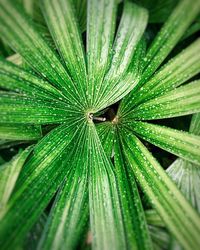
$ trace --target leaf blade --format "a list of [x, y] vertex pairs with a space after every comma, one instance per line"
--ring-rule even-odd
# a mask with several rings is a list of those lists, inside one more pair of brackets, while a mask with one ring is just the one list
[[41, 132], [41, 127], [39, 126], [27, 126], [16, 124], [0, 124], [0, 139], [7, 140], [35, 140], [40, 139], [42, 135]]
[[158, 125], [142, 122], [133, 122], [131, 125], [131, 129], [139, 136], [153, 144], [169, 152], [189, 161], [199, 165], [200, 163], [200, 158], [199, 154], [200, 144], [199, 136], [197, 136], [187, 132], [178, 131], [178, 130]]
[[168, 92], [167, 93], [149, 101], [143, 103], [135, 108], [127, 114], [127, 118], [138, 120], [148, 120], [168, 118], [181, 116], [195, 113], [200, 112], [200, 81], [195, 81], [185, 85]]
[[[131, 167], [135, 173], [136, 177], [144, 191], [150, 199], [153, 205], [162, 218], [166, 225], [173, 234], [180, 242], [185, 249], [190, 249], [199, 245], [199, 241], [198, 232], [200, 230], [199, 225], [199, 217], [189, 204], [184, 197], [173, 183], [169, 178], [161, 167], [158, 163], [138, 139], [128, 131], [127, 131], [122, 134], [126, 134], [125, 140], [123, 140], [124, 146], [124, 150], [126, 157], [129, 162]], [[134, 145], [134, 156], [131, 149]], [[188, 228], [191, 228], [189, 236], [188, 232]], [[184, 217], [186, 213], [188, 217]]]

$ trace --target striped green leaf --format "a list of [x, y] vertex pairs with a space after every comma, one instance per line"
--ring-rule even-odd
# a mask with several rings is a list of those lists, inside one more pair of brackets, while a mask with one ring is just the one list
[[90, 105], [94, 104], [94, 100], [97, 96], [96, 92], [97, 93], [100, 89], [105, 74], [108, 69], [110, 61], [111, 51], [115, 29], [115, 24], [117, 3], [116, 0], [106, 1], [108, 0], [89, 0], [87, 3], [87, 44], [87, 55], [88, 77], [88, 85], [86, 94]]
[[17, 66], [12, 63], [8, 62], [5, 60], [0, 60], [0, 87], [4, 88], [4, 89], [31, 95], [32, 97], [36, 97], [56, 99], [65, 99], [61, 92], [51, 85], [46, 81], [27, 71], [26, 71], [20, 67]]
[[[200, 169], [194, 164], [179, 158], [173, 163], [172, 163], [166, 171], [168, 174], [177, 185], [179, 188], [197, 211], [200, 213], [200, 195], [199, 191], [200, 179]], [[190, 127], [190, 132], [196, 135], [200, 135], [200, 113], [193, 115]]]
[[199, 213], [200, 213], [200, 195], [199, 191], [200, 179], [200, 171], [199, 167], [194, 164], [179, 158], [175, 161], [175, 162], [170, 165], [166, 172], [176, 184], [186, 198]]
[[123, 222], [122, 221], [122, 211], [121, 211], [119, 194], [117, 188], [117, 183], [112, 164], [106, 156], [94, 126], [92, 123], [89, 126], [89, 137], [91, 148], [89, 154], [90, 171], [89, 180], [89, 198], [90, 220], [90, 224], [92, 232], [92, 245], [93, 249], [116, 249], [126, 249], [126, 242]]
[[133, 85], [133, 90], [121, 100], [118, 110], [118, 115], [121, 116], [127, 108], [127, 107], [130, 108], [132, 107], [133, 97], [135, 99], [134, 93], [134, 89], [137, 85], [140, 79], [141, 79], [144, 61], [144, 59], [143, 61], [146, 51], [146, 43], [144, 38], [142, 38], [140, 42], [138, 44], [135, 50], [133, 58], [126, 74], [125, 78], [129, 78]]
[[199, 247], [200, 241], [199, 235], [200, 231], [200, 219], [198, 215], [181, 193], [176, 186], [170, 179], [162, 168], [145, 147], [130, 131], [126, 130], [122, 132], [122, 137], [123, 147], [126, 158], [130, 165], [140, 185], [149, 198], [153, 206], [157, 211], [170, 231], [177, 239], [184, 248], [185, 249], [195, 249]]
[[70, 166], [67, 163], [70, 157], [70, 153], [67, 149], [70, 143], [76, 135], [76, 132], [78, 128], [75, 124], [71, 124], [71, 126], [66, 125], [62, 125], [55, 129], [42, 139], [35, 147], [31, 156], [24, 166], [19, 177], [13, 194], [10, 200], [4, 210], [4, 215], [0, 224], [0, 241], [1, 249], [12, 249], [22, 242], [28, 232], [32, 227], [55, 193], [59, 186], [66, 176]]
[[149, 249], [147, 250], [153, 249], [152, 244], [147, 227], [147, 225], [142, 205], [133, 173], [128, 167], [122, 154], [121, 147], [118, 139], [115, 144], [114, 151], [114, 167], [117, 181], [118, 185], [117, 184], [121, 204], [122, 210], [123, 219], [126, 235], [127, 245], [127, 249]]
[[144, 120], [150, 120], [157, 119], [174, 117], [186, 115], [195, 113], [200, 112], [200, 80], [199, 80], [180, 87], [174, 90], [170, 91], [166, 94], [159, 97], [143, 103], [137, 107], [132, 110], [129, 114], [126, 115], [127, 119]]
[[141, 38], [146, 27], [148, 18], [148, 14], [146, 10], [132, 3], [127, 1], [124, 5], [123, 13], [121, 19], [113, 46], [111, 60], [110, 64], [110, 68], [107, 73], [104, 80], [97, 90], [96, 88], [95, 96], [97, 97], [95, 102], [101, 109], [106, 107], [116, 102], [121, 99], [128, 93], [131, 91], [137, 82], [137, 72], [132, 72], [132, 74], [126, 74], [130, 66], [136, 46]]
[[[154, 226], [150, 225], [149, 226], [150, 235], [151, 237], [153, 242], [153, 246], [154, 250], [158, 250], [163, 249], [167, 250], [168, 249], [172, 250], [172, 244], [170, 235], [166, 229], [164, 228]], [[177, 250], [180, 248], [176, 249]]]
[[65, 121], [80, 120], [83, 116], [80, 110], [76, 110], [75, 104], [73, 107], [69, 104], [58, 101], [50, 101], [46, 100], [36, 99], [18, 94], [9, 93], [5, 92], [1, 92], [0, 101], [0, 108], [1, 118], [0, 123], [8, 123], [31, 124], [43, 124], [60, 123]]
[[8, 201], [10, 197], [22, 167], [25, 161], [29, 155], [32, 149], [33, 148], [28, 148], [23, 151], [19, 152], [10, 162], [7, 162], [0, 166], [0, 217], [1, 219], [3, 212], [4, 214], [4, 208]]
[[78, 101], [78, 92], [75, 85], [73, 84], [64, 67], [59, 60], [55, 53], [48, 45], [42, 37], [34, 26], [33, 22], [28, 17], [20, 8], [20, 6], [16, 5], [14, 1], [8, 0], [2, 0], [0, 3], [0, 28], [1, 34], [10, 46], [17, 52], [24, 57], [27, 63], [31, 65], [31, 67], [39, 73], [44, 77], [48, 79], [51, 83], [59, 89], [65, 94], [67, 98], [71, 100]]
[[200, 136], [200, 113], [196, 113], [198, 114], [194, 114], [192, 117], [192, 120], [190, 126], [190, 132], [196, 135]]
[[200, 72], [200, 56], [198, 52], [200, 45], [200, 39], [198, 39], [163, 66], [157, 73], [139, 89], [135, 91], [133, 89], [132, 95], [127, 106], [123, 110], [124, 113], [129, 111], [135, 106], [148, 100], [156, 97], [162, 95], [167, 92], [182, 84]]
[[[200, 177], [200, 169], [194, 164], [182, 159], [179, 158], [171, 164], [167, 169], [166, 171], [167, 173], [176, 184], [186, 198], [195, 209], [200, 215], [200, 197], [199, 193]], [[200, 134], [200, 113], [193, 115], [190, 126], [190, 132], [195, 134], [198, 135]], [[174, 239], [172, 239], [171, 249], [175, 249], [180, 248], [180, 246], [178, 242]]]
[[113, 152], [113, 148], [115, 136], [115, 128], [111, 122], [103, 122], [96, 125], [97, 132], [103, 147], [106, 154], [109, 159], [112, 156]]
[[152, 210], [146, 210], [145, 212], [145, 216], [148, 224], [156, 226], [164, 227], [164, 223], [160, 216], [158, 214], [155, 210], [151, 209]]
[[200, 0], [195, 1], [185, 0], [181, 0], [165, 23], [160, 31], [152, 43], [147, 53], [145, 60], [146, 61], [143, 76], [142, 78], [144, 82], [152, 75], [161, 64], [171, 51], [183, 35], [192, 22], [193, 22], [200, 11]]
[[30, 125], [28, 126], [16, 124], [0, 124], [0, 139], [7, 140], [36, 140], [40, 139], [42, 135], [40, 126]]
[[200, 165], [200, 140], [199, 136], [197, 136], [187, 132], [184, 132], [174, 129], [158, 125], [151, 124], [143, 122], [133, 122], [128, 126], [131, 126], [131, 128], [137, 135], [151, 143], [163, 149], [184, 159], [194, 163]]
[[78, 24], [78, 20], [75, 14], [75, 7], [72, 0], [65, 1], [67, 0], [43, 0], [41, 5], [43, 10], [44, 15], [50, 31], [53, 37], [60, 55], [62, 58], [71, 77], [75, 83], [79, 91], [80, 97], [86, 106], [85, 94], [87, 77], [86, 76], [86, 69], [85, 58], [82, 40], [81, 35]]
[[70, 172], [64, 181], [58, 193], [49, 217], [41, 239], [39, 243], [38, 249], [62, 249], [62, 246], [65, 246], [65, 249], [74, 249], [78, 246], [79, 240], [83, 237], [89, 216], [88, 205], [88, 156], [89, 142], [87, 141], [88, 131], [87, 127], [78, 133], [80, 134], [79, 140], [77, 142], [75, 150], [73, 153], [73, 158], [70, 164]]

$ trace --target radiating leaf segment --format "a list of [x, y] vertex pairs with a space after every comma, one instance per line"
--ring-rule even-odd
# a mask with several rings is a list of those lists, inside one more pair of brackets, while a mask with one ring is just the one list
[[[117, 0], [88, 0], [87, 8], [86, 53], [84, 48], [75, 7], [72, 0], [42, 0], [40, 6], [57, 50], [52, 49], [26, 14], [10, 0], [0, 0], [0, 30], [6, 42], [29, 64], [33, 72], [4, 60], [0, 60], [0, 85], [3, 89], [0, 99], [1, 129], [11, 131], [9, 139], [18, 139], [21, 133], [25, 140], [38, 138], [41, 125], [58, 124], [58, 126], [37, 143], [23, 167], [15, 186], [10, 200], [6, 201], [0, 227], [0, 244], [4, 250], [20, 244], [55, 194], [56, 198], [37, 249], [75, 249], [86, 231], [89, 220], [92, 233], [92, 248], [97, 249], [153, 249], [135, 179], [147, 195], [169, 229], [186, 249], [194, 249], [200, 244], [198, 236], [200, 232], [199, 217], [153, 157], [135, 135], [141, 137], [154, 144], [188, 160], [200, 164], [198, 153], [199, 147], [198, 137], [185, 133], [135, 120], [150, 120], [200, 112], [199, 99], [199, 81], [175, 88], [200, 72], [199, 57], [195, 52], [200, 40], [198, 40], [156, 72], [156, 71], [197, 15], [200, 2], [193, 4], [184, 22], [183, 12], [187, 10], [190, 0], [184, 0], [178, 5], [158, 35], [147, 53], [145, 63], [138, 66], [144, 55], [145, 41], [141, 39], [147, 24], [148, 16], [147, 10], [128, 1], [125, 2], [118, 28], [116, 24], [117, 12]], [[93, 120], [94, 114], [121, 100], [123, 97], [116, 117], [111, 121], [95, 127]], [[191, 56], [195, 55], [187, 64], [187, 69], [181, 62]], [[176, 97], [179, 107], [171, 99], [172, 95]], [[168, 71], [173, 70], [171, 78], [176, 79], [172, 83]], [[17, 124], [18, 134], [13, 128]], [[114, 153], [114, 164], [110, 159]], [[23, 132], [29, 128], [29, 133]], [[179, 30], [171, 35], [175, 29]], [[178, 21], [174, 23], [175, 16]], [[154, 89], [150, 94], [149, 89]], [[165, 42], [167, 46], [161, 46]], [[178, 139], [178, 143], [172, 142]]]

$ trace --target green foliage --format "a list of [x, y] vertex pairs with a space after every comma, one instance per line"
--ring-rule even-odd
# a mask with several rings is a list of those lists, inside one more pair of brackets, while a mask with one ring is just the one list
[[[2, 37], [2, 55], [5, 55], [6, 47], [10, 46], [16, 54], [0, 59], [0, 147], [1, 151], [0, 182], [0, 246], [1, 250], [14, 249], [106, 249], [165, 249], [177, 245], [189, 250], [198, 248], [200, 244], [199, 190], [200, 140], [200, 82], [198, 78], [200, 71], [200, 39], [192, 35], [199, 29], [198, 20], [200, 1], [180, 0], [177, 5], [169, 1], [157, 1], [157, 8], [149, 1], [123, 1], [120, 5], [118, 0], [91, 0], [85, 1], [57, 0], [24, 1], [0, 0], [0, 33]], [[166, 117], [175, 123], [174, 117], [193, 115], [189, 132], [167, 127]], [[179, 157], [166, 171], [159, 162], [162, 157], [158, 148]], [[148, 22], [165, 22], [149, 46], [146, 33], [152, 30]], [[181, 52], [176, 53], [179, 42], [188, 37], [192, 38]], [[18, 154], [8, 161], [10, 151], [17, 150]], [[163, 7], [170, 6], [164, 15]], [[154, 155], [154, 150], [158, 151], [158, 160]]]

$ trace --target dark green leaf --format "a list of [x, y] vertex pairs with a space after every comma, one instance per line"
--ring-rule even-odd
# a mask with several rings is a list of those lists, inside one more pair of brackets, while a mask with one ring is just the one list
[[40, 126], [28, 126], [16, 124], [0, 124], [0, 139], [7, 140], [14, 140], [12, 141], [19, 140], [35, 140], [40, 139], [42, 135]]

